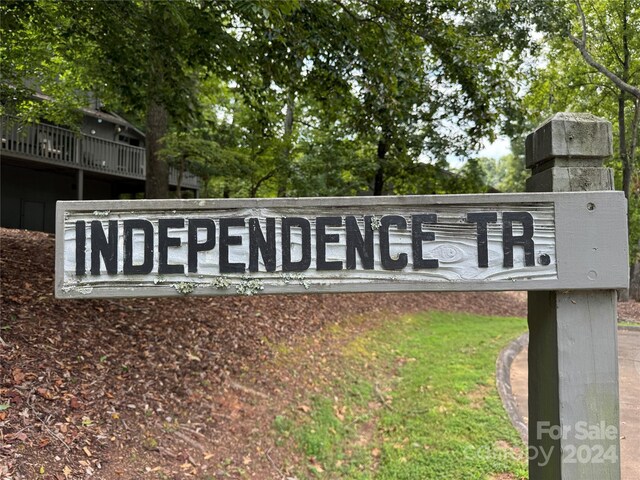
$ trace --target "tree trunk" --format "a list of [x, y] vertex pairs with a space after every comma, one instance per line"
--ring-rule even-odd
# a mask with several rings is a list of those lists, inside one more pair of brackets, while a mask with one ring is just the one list
[[[630, 270], [630, 279], [629, 298], [640, 302], [640, 240], [639, 238], [636, 253], [636, 259], [632, 264]], [[638, 142], [638, 133], [640, 121], [640, 99], [636, 99], [634, 106], [635, 109], [631, 127], [631, 139], [628, 150], [631, 166], [635, 165], [636, 159], [636, 154]], [[640, 179], [635, 175], [635, 186], [630, 192], [629, 198], [640, 195]], [[633, 227], [629, 220], [629, 230]], [[638, 201], [628, 202], [637, 205]], [[631, 175], [633, 178], [633, 170]]]
[[630, 160], [627, 149], [626, 132], [626, 121], [625, 117], [626, 111], [626, 96], [625, 92], [621, 91], [618, 97], [618, 119], [619, 141], [619, 154], [623, 169], [622, 187], [626, 198], [629, 199], [630, 186], [632, 170], [632, 163]]
[[168, 126], [168, 112], [164, 106], [152, 100], [147, 110], [146, 133], [146, 144], [147, 156], [146, 163], [147, 167], [146, 174], [146, 198], [150, 199], [155, 198], [168, 198], [169, 194], [169, 189], [168, 185], [169, 181], [168, 175], [169, 171], [167, 164], [158, 154], [162, 147], [162, 139], [167, 132]]
[[162, 139], [168, 131], [169, 119], [169, 114], [162, 94], [167, 76], [166, 57], [164, 38], [166, 34], [165, 29], [166, 25], [161, 20], [165, 18], [167, 6], [162, 3], [151, 0], [145, 0], [144, 4], [149, 22], [149, 42], [147, 46], [147, 79], [148, 83], [146, 121], [146, 148], [147, 152], [146, 189], [146, 198], [169, 198], [169, 169], [167, 164], [158, 153], [163, 147]]
[[201, 177], [203, 188], [199, 195], [200, 198], [209, 198], [209, 182], [210, 178], [208, 176], [204, 176], [202, 177]]
[[291, 149], [294, 119], [295, 101], [295, 95], [292, 91], [287, 96], [286, 112], [285, 116], [283, 141], [284, 145], [279, 167], [278, 188], [277, 197], [285, 197], [287, 194], [289, 180], [291, 168]]
[[375, 176], [374, 180], [373, 193], [374, 196], [379, 196], [383, 194], [384, 182], [385, 182], [384, 173], [384, 164], [387, 151], [388, 147], [385, 140], [381, 139], [378, 143], [377, 153], [378, 167]]
[[638, 242], [636, 260], [634, 264], [632, 264], [630, 271], [630, 280], [629, 297], [634, 300], [640, 302], [640, 239]]
[[[628, 203], [630, 190], [630, 186], [632, 170], [632, 166], [627, 148], [626, 131], [626, 96], [625, 92], [621, 90], [618, 96], [618, 123], [619, 145], [619, 155], [622, 165], [622, 188]], [[630, 289], [624, 289], [619, 291], [618, 298], [621, 301], [628, 301], [630, 296]], [[630, 217], [628, 211], [628, 223]], [[633, 264], [630, 268], [633, 269]]]
[[180, 168], [179, 168], [177, 181], [176, 188], [176, 195], [178, 199], [182, 198], [181, 185], [182, 183], [185, 170], [185, 159], [184, 155], [181, 155], [180, 158]]
[[[621, 89], [618, 99], [618, 111], [620, 155], [623, 168], [622, 188], [629, 205], [636, 203], [631, 201], [631, 196], [638, 193], [630, 191], [634, 174], [635, 156], [638, 138], [638, 124], [640, 120], [640, 98], [633, 98], [634, 114], [630, 130], [630, 140], [627, 142], [626, 129], [626, 92]], [[628, 2], [624, 0], [623, 4], [622, 19], [623, 25], [622, 34], [623, 62], [622, 81], [629, 82], [631, 54], [629, 44]], [[630, 288], [620, 292], [620, 299], [626, 301], [630, 299], [640, 300], [640, 253], [638, 253], [635, 261], [631, 260], [630, 271]], [[631, 218], [632, 212], [628, 211], [628, 230], [630, 234], [632, 229]]]

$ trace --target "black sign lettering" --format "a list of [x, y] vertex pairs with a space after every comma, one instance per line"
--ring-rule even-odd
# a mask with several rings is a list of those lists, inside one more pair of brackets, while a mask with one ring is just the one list
[[478, 265], [479, 268], [488, 268], [488, 231], [487, 227], [488, 223], [497, 223], [497, 212], [473, 212], [467, 214], [466, 221], [470, 223], [477, 223], [477, 243]]
[[438, 259], [423, 259], [423, 241], [435, 241], [435, 232], [425, 232], [421, 229], [424, 223], [431, 224], [437, 223], [437, 215], [435, 214], [412, 215], [412, 240], [413, 268], [414, 270], [425, 269], [433, 269], [438, 268], [439, 264]]
[[245, 222], [244, 218], [232, 217], [230, 218], [222, 218], [220, 221], [220, 238], [219, 255], [220, 273], [245, 273], [246, 264], [238, 262], [234, 263], [229, 263], [229, 246], [236, 245], [242, 245], [242, 237], [237, 235], [229, 236], [229, 227], [245, 227]]
[[249, 218], [249, 272], [258, 272], [258, 252], [260, 251], [267, 272], [273, 272], [276, 268], [276, 241], [275, 218], [266, 218], [266, 239], [263, 234], [260, 226], [260, 222], [258, 218]]
[[[357, 213], [340, 216], [328, 209], [327, 216], [283, 217], [206, 217], [200, 212], [195, 216], [149, 217], [121, 219], [74, 220], [67, 228], [75, 229], [75, 238], [70, 235], [67, 241], [68, 255], [76, 258], [72, 271], [78, 279], [84, 275], [173, 275], [198, 274], [199, 280], [211, 275], [252, 273], [301, 272], [311, 269], [311, 275], [330, 278], [326, 271], [354, 270], [367, 271], [374, 270], [401, 271], [409, 267], [416, 271], [406, 278], [414, 278], [417, 271], [438, 269], [441, 262], [455, 263], [451, 269], [441, 272], [443, 276], [456, 276], [461, 269], [476, 269], [476, 278], [484, 278], [488, 273], [491, 251], [497, 247], [497, 240], [489, 235], [489, 228], [502, 229], [503, 264], [491, 267], [514, 268], [514, 249], [523, 248], [524, 259], [516, 264], [530, 267], [551, 265], [546, 241], [537, 242], [539, 259], [534, 258], [534, 214], [524, 211], [488, 211], [482, 206], [462, 212], [457, 208], [454, 219], [437, 213], [391, 214], [378, 217]], [[473, 240], [473, 228], [476, 232], [477, 264], [453, 245], [459, 241], [454, 237], [461, 234], [463, 241]], [[433, 249], [436, 241], [440, 244], [452, 243], [451, 248]], [[312, 251], [315, 247], [316, 262], [312, 265]], [[217, 247], [215, 260], [212, 251]]]
[[408, 261], [408, 257], [406, 253], [400, 253], [396, 259], [393, 259], [390, 255], [390, 248], [389, 229], [391, 225], [395, 225], [399, 230], [406, 230], [407, 224], [406, 220], [404, 217], [396, 215], [388, 215], [381, 218], [380, 233], [380, 241], [381, 263], [384, 270], [401, 270], [406, 267]]
[[[214, 221], [212, 219], [203, 218], [189, 219], [188, 228], [188, 271], [195, 274], [198, 270], [198, 252], [212, 250], [215, 246], [216, 242], [215, 238], [216, 230]], [[202, 243], [198, 243], [198, 229], [206, 229], [206, 240]]]
[[[311, 261], [311, 234], [310, 223], [307, 219], [300, 217], [286, 217], [282, 219], [282, 272], [304, 271], [309, 268]], [[300, 260], [296, 262], [292, 262], [291, 257], [291, 227], [296, 227], [301, 229], [301, 240], [302, 256]]]
[[158, 224], [158, 239], [159, 257], [158, 274], [184, 274], [184, 265], [172, 264], [168, 264], [168, 247], [179, 247], [181, 244], [181, 239], [178, 237], [168, 237], [168, 228], [184, 228], [184, 218], [169, 218], [167, 219], [159, 219]]
[[[123, 262], [123, 274], [149, 274], [153, 268], [154, 235], [153, 226], [148, 220], [133, 220], [123, 220], [124, 257]], [[142, 230], [144, 237], [144, 255], [142, 264], [138, 265], [133, 265], [133, 229]]]
[[356, 251], [358, 252], [362, 264], [362, 268], [370, 270], [374, 268], [374, 238], [373, 231], [371, 227], [371, 216], [364, 216], [364, 239], [358, 226], [357, 219], [353, 216], [345, 216], [346, 236], [346, 269], [356, 269]]
[[76, 275], [81, 276], [86, 274], [85, 256], [86, 254], [86, 225], [85, 221], [77, 221], [75, 225], [75, 247]]
[[[504, 212], [502, 216], [503, 228], [503, 266], [509, 268], [513, 267], [513, 249], [514, 245], [520, 245], [524, 247], [524, 257], [526, 266], [535, 266], [533, 237], [534, 231], [534, 224], [532, 215], [527, 212]], [[513, 234], [513, 221], [522, 223], [523, 229], [523, 235], [514, 237]]]
[[100, 275], [100, 256], [103, 259], [107, 273], [116, 275], [117, 271], [117, 260], [118, 230], [117, 221], [113, 220], [108, 221], [108, 241], [105, 235], [101, 221], [94, 219], [91, 223], [91, 275]]
[[326, 243], [339, 243], [339, 234], [326, 234], [326, 227], [342, 227], [342, 217], [316, 217], [316, 270], [342, 270], [342, 261], [326, 261]]

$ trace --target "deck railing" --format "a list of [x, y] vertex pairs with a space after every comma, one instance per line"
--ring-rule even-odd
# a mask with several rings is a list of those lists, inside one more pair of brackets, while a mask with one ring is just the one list
[[[146, 150], [142, 148], [100, 138], [48, 124], [21, 124], [11, 117], [3, 116], [0, 119], [1, 148], [3, 154], [11, 153], [21, 157], [91, 171], [141, 180], [145, 180]], [[182, 187], [189, 188], [199, 188], [199, 178], [189, 172], [183, 172]], [[169, 182], [172, 186], [177, 184], [178, 172], [171, 167]]]

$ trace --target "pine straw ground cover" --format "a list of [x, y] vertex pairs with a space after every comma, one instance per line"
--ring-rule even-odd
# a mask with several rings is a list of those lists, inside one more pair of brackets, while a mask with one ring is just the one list
[[[322, 295], [74, 301], [53, 299], [54, 237], [42, 233], [0, 229], [1, 318], [0, 323], [0, 479], [63, 479], [88, 478], [113, 479], [164, 478], [282, 478], [280, 467], [291, 453], [276, 447], [272, 430], [275, 415], [294, 400], [307, 380], [287, 377], [288, 366], [271, 361], [277, 351], [306, 338], [307, 355], [322, 357], [323, 351], [313, 351], [313, 335], [339, 323], [357, 331], [397, 314], [431, 310], [521, 317], [527, 312], [523, 294], [495, 293]], [[639, 304], [623, 304], [620, 315], [629, 322], [640, 318]]]

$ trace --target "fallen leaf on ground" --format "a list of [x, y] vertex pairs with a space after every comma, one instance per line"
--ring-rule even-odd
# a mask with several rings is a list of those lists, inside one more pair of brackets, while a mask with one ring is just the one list
[[25, 375], [21, 369], [17, 368], [14, 368], [12, 372], [13, 380], [13, 384], [15, 385], [19, 385], [24, 381], [25, 377]]
[[40, 387], [41, 388], [37, 388], [36, 391], [39, 395], [45, 399], [50, 400], [54, 399], [53, 398], [53, 395], [47, 389]]
[[201, 361], [200, 357], [197, 356], [188, 351], [187, 351], [186, 355], [189, 360], [192, 360], [200, 362]]

